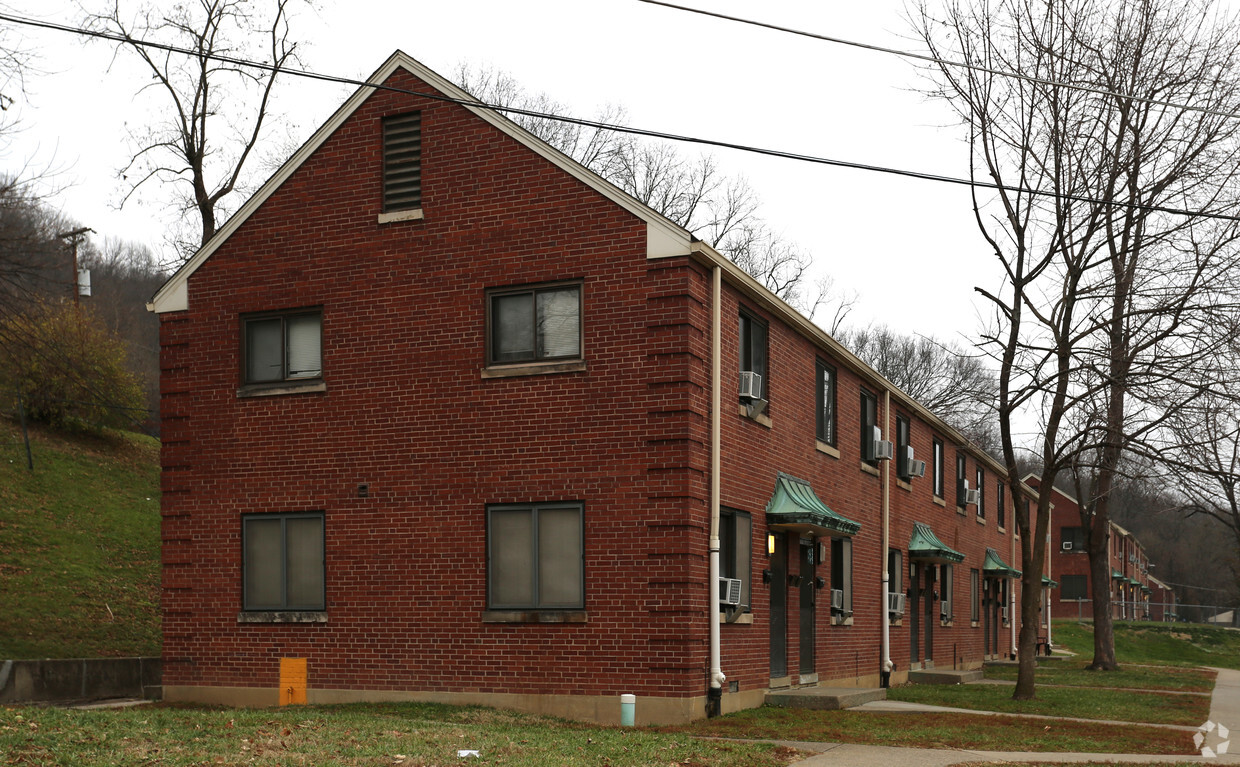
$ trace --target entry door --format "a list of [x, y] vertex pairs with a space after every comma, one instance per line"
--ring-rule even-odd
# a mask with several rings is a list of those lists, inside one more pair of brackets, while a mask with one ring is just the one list
[[910, 659], [914, 668], [920, 661], [919, 643], [920, 633], [920, 611], [919, 607], [921, 590], [920, 580], [921, 566], [917, 563], [911, 561], [909, 573], [910, 592], [906, 599], [906, 611], [910, 624]]
[[787, 676], [787, 592], [788, 586], [787, 545], [786, 536], [776, 533], [773, 553], [771, 559], [770, 627], [769, 632], [770, 654], [770, 677], [775, 678]]
[[812, 674], [815, 670], [814, 646], [815, 632], [815, 601], [816, 589], [815, 584], [814, 555], [815, 543], [811, 540], [801, 540], [799, 544], [799, 572], [801, 579], [799, 605], [800, 609], [799, 622], [800, 626], [799, 635], [799, 674]]
[[935, 599], [936, 577], [937, 565], [929, 564], [923, 567], [925, 572], [924, 603], [924, 659], [930, 663], [933, 659], [933, 628], [937, 618]]

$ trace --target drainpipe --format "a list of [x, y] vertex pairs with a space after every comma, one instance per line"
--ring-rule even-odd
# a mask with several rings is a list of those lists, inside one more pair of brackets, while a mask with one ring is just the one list
[[[1045, 612], [1047, 627], [1046, 637], [1048, 654], [1052, 644], [1052, 638], [1051, 589], [1049, 585], [1045, 589]], [[1045, 556], [1045, 567], [1048, 579], [1054, 580], [1051, 568], [1052, 559], [1051, 556], [1051, 529], [1052, 525], [1048, 524], [1047, 528]]]
[[[1018, 658], [1017, 635], [1016, 627], [1018, 614], [1015, 610], [1017, 602], [1015, 595], [1016, 585], [1022, 579], [1009, 579], [1010, 583], [1009, 590], [1009, 600], [1008, 609], [1011, 647], [1010, 652], [1010, 658], [1014, 660]], [[1014, 563], [1019, 561], [1016, 556], [1017, 552], [1015, 536], [1011, 536], [1011, 561]]]
[[721, 494], [720, 490], [721, 373], [721, 269], [717, 264], [712, 271], [712, 326], [711, 477], [708, 585], [708, 607], [710, 655], [710, 679], [707, 701], [707, 716], [721, 715], [722, 688], [726, 678], [721, 668], [720, 626], [718, 617], [720, 564], [719, 559], [720, 542], [719, 537]]
[[[890, 534], [890, 498], [889, 485], [891, 461], [882, 461], [881, 498], [882, 522], [880, 558], [881, 570], [881, 602], [880, 609], [882, 630], [881, 635], [881, 649], [882, 663], [880, 677], [882, 688], [890, 687], [890, 678], [894, 665], [890, 656], [890, 617], [887, 604], [889, 589], [888, 555]], [[884, 437], [890, 432], [890, 391], [885, 389], [883, 393], [884, 425]]]

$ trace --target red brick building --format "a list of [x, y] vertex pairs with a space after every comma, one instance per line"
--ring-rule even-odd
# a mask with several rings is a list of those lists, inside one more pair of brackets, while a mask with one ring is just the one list
[[[1092, 618], [1093, 589], [1089, 577], [1089, 564], [1081, 524], [1078, 500], [1058, 489], [1053, 489], [1051, 536], [1051, 574], [1059, 585], [1057, 598], [1051, 597], [1051, 615], [1056, 618]], [[1111, 523], [1108, 541], [1110, 580], [1109, 584], [1113, 618], [1123, 620], [1169, 620], [1171, 616], [1163, 606], [1174, 603], [1174, 594], [1148, 574], [1151, 564], [1142, 544], [1134, 535], [1117, 524]]]
[[[428, 700], [483, 703], [616, 722], [620, 693], [638, 695], [638, 722], [682, 721], [704, 716], [712, 687], [722, 690], [722, 711], [760, 705], [768, 689], [803, 685], [877, 685], [885, 670], [898, 683], [912, 667], [969, 667], [1013, 651], [1016, 562], [1013, 511], [1002, 468], [711, 248], [492, 111], [457, 103], [464, 92], [399, 52], [362, 87], [154, 297], [162, 347], [164, 695], [167, 699], [266, 705], [278, 702], [283, 659], [304, 659], [309, 701]], [[719, 576], [711, 578], [711, 539], [718, 538]]]

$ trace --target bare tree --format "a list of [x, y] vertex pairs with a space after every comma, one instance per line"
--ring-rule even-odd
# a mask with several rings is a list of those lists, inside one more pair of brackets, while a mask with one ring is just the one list
[[[724, 175], [712, 155], [686, 156], [669, 143], [644, 141], [630, 134], [571, 123], [549, 117], [512, 112], [507, 115], [518, 124], [653, 209], [702, 238], [789, 304], [814, 320], [821, 310], [832, 309], [826, 327], [831, 333], [837, 331], [855, 303], [855, 295], [837, 291], [831, 279], [807, 280], [812, 256], [773, 230], [757, 213], [761, 201], [743, 177]], [[548, 115], [566, 115], [569, 108], [544, 93], [531, 94], [507, 73], [460, 64], [453, 79], [482, 103]], [[592, 121], [612, 125], [624, 124], [625, 109], [609, 104]]]
[[932, 337], [903, 335], [884, 325], [844, 331], [838, 335], [839, 340], [865, 362], [877, 370], [893, 383], [966, 436], [975, 446], [992, 453], [999, 453], [994, 414], [998, 392], [996, 376], [979, 355], [956, 344], [942, 342]]
[[[1109, 495], [1124, 453], [1186, 400], [1169, 392], [1199, 393], [1203, 362], [1220, 343], [1212, 323], [1229, 312], [1228, 285], [1236, 222], [1208, 217], [1228, 210], [1237, 170], [1236, 122], [1225, 115], [1236, 110], [1239, 78], [1234, 29], [1218, 22], [1208, 1], [1186, 6], [1166, 0], [1070, 0], [1048, 4], [1027, 0], [1001, 0], [982, 6], [951, 2], [941, 21], [921, 6], [918, 31], [939, 60], [936, 93], [953, 107], [969, 130], [973, 176], [999, 186], [993, 193], [974, 188], [974, 215], [1003, 272], [1001, 290], [980, 290], [994, 308], [994, 321], [980, 345], [1000, 361], [999, 417], [1005, 462], [1017, 492], [1012, 417], [1031, 408], [1041, 415], [1041, 487], [1050, 488], [1063, 467], [1089, 477], [1077, 485], [1091, 494], [1081, 502], [1094, 594], [1095, 668], [1115, 668], [1107, 562]], [[1017, 698], [1034, 697], [1033, 658], [1050, 493], [1042, 493], [1033, 522], [1017, 507], [1024, 571]], [[962, 69], [945, 62], [960, 59], [977, 68]], [[1191, 103], [1203, 112], [1168, 105]], [[1175, 208], [1190, 208], [1196, 215], [1178, 215]]]
[[[129, 189], [121, 205], [151, 181], [170, 185], [182, 210], [197, 212], [201, 225], [199, 236], [176, 244], [184, 257], [208, 241], [231, 212], [228, 195], [245, 187], [247, 162], [265, 133], [278, 71], [298, 61], [289, 25], [289, 9], [299, 0], [275, 0], [267, 5], [254, 0], [192, 0], [165, 8], [154, 2], [129, 12], [116, 0], [107, 11], [87, 14], [89, 26], [124, 38], [119, 47], [135, 54], [152, 74], [151, 82], [141, 90], [153, 90], [160, 105], [157, 119], [129, 136], [135, 150], [120, 176]], [[220, 57], [260, 59], [274, 70], [239, 66]], [[155, 41], [194, 51], [194, 56], [147, 47], [143, 41]]]

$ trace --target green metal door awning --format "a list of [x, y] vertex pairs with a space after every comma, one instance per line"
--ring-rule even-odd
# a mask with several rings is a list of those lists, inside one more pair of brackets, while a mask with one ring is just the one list
[[1048, 576], [1043, 575], [1042, 580], [1042, 584], [1043, 588], [1059, 588], [1059, 583]]
[[768, 529], [775, 531], [794, 532], [824, 537], [839, 536], [852, 536], [860, 530], [861, 525], [834, 512], [819, 499], [808, 482], [780, 472], [777, 479], [774, 493], [766, 509]]
[[1111, 578], [1115, 580], [1124, 580], [1125, 578], [1122, 573], [1116, 570], [1112, 570]]
[[915, 522], [912, 536], [909, 545], [908, 554], [909, 558], [936, 563], [961, 563], [965, 558], [963, 554], [952, 549], [942, 542], [934, 533], [929, 526], [919, 522]]
[[1145, 594], [1151, 593], [1151, 588], [1148, 586], [1143, 584], [1139, 586], [1141, 587], [1142, 592], [1147, 593]]
[[1004, 563], [996, 551], [992, 548], [986, 548], [986, 555], [984, 563], [984, 574], [991, 576], [997, 576], [1007, 578], [1020, 578], [1022, 574], [1021, 571], [1011, 567]]

